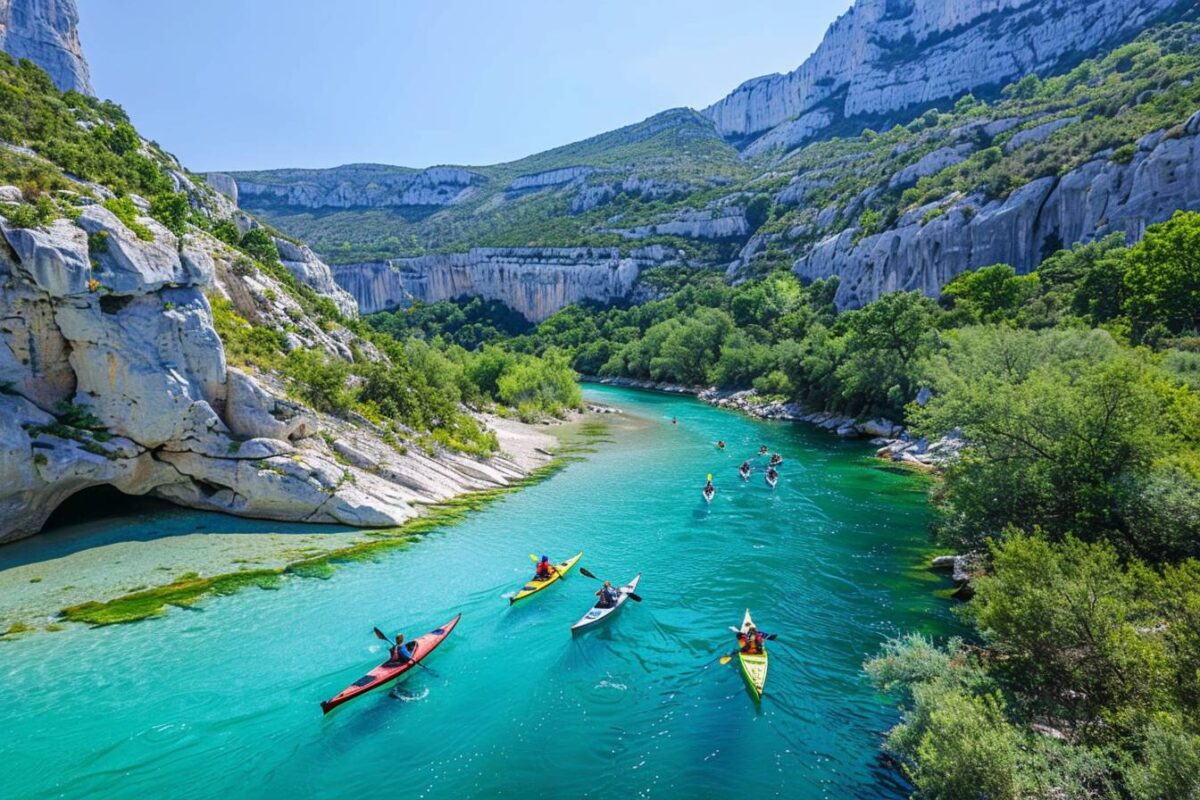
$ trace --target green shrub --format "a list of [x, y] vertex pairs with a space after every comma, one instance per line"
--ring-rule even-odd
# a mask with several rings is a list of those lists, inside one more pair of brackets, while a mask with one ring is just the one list
[[126, 197], [118, 197], [105, 200], [103, 206], [111, 212], [139, 239], [146, 241], [154, 241], [153, 233], [149, 228], [137, 221], [139, 211], [132, 201]]
[[175, 235], [180, 238], [185, 234], [191, 214], [191, 208], [187, 195], [180, 192], [169, 192], [158, 194], [152, 198], [149, 213]]

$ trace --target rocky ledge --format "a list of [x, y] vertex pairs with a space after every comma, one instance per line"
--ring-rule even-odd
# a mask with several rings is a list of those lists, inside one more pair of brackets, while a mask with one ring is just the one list
[[[306, 318], [286, 288], [208, 235], [194, 229], [180, 239], [150, 217], [137, 216], [143, 239], [102, 205], [85, 205], [74, 222], [62, 217], [43, 227], [23, 228], [0, 224], [0, 542], [33, 535], [65, 498], [91, 487], [108, 485], [128, 494], [157, 496], [188, 507], [275, 520], [341, 523], [361, 527], [392, 526], [418, 513], [421, 504], [510, 483], [549, 458], [542, 453], [554, 440], [538, 433], [536, 444], [520, 443], [523, 457], [479, 460], [448, 452], [398, 451], [364, 420], [357, 424], [323, 417], [286, 398], [276, 378], [231, 368], [214, 326], [210, 297], [227, 299], [246, 318], [290, 329], [289, 346], [318, 347], [342, 356], [352, 335], [340, 327], [328, 332]], [[11, 187], [0, 187], [0, 199], [20, 197]], [[501, 448], [515, 448], [502, 435]]]

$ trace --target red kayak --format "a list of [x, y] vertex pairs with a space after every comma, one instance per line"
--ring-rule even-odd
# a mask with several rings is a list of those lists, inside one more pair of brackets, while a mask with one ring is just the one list
[[408, 661], [387, 661], [375, 668], [331, 699], [321, 702], [321, 707], [326, 714], [339, 705], [395, 679], [415, 666], [438, 647], [456, 626], [461, 618], [461, 613], [446, 624], [424, 635], [418, 637], [408, 642], [413, 658]]

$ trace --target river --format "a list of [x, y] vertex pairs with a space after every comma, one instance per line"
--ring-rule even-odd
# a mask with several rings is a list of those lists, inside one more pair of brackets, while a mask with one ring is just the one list
[[[587, 397], [621, 407], [595, 452], [545, 482], [512, 495], [464, 521], [370, 562], [345, 565], [328, 580], [290, 578], [277, 590], [250, 589], [140, 623], [91, 629], [82, 626], [0, 640], [0, 758], [4, 798], [411, 797], [728, 797], [735, 793], [787, 798], [899, 798], [907, 793], [878, 755], [882, 733], [897, 720], [893, 699], [874, 692], [860, 666], [888, 636], [914, 629], [940, 635], [954, 627], [948, 605], [933, 592], [942, 585], [920, 566], [927, 544], [926, 480], [873, 461], [869, 448], [803, 426], [756, 421], [685, 398], [588, 386]], [[640, 571], [642, 603], [628, 603], [603, 628], [573, 637], [568, 627], [588, 608], [597, 584], [578, 573], [512, 608], [506, 598], [532, 570], [528, 554], [546, 552], [557, 562], [580, 550], [588, 570], [621, 584]], [[318, 705], [385, 657], [371, 626], [418, 636], [460, 613], [463, 621], [443, 646], [393, 690], [380, 689], [323, 716]], [[717, 664], [747, 606], [763, 629], [775, 633], [765, 698], [756, 706], [734, 666]], [[736, 469], [762, 442], [786, 456], [778, 488], [768, 489], [760, 469], [744, 484]], [[700, 492], [706, 473], [713, 473], [718, 495], [706, 506]]]

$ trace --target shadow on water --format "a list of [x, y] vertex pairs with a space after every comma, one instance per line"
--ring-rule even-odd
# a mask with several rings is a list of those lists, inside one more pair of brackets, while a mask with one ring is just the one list
[[144, 542], [175, 536], [198, 534], [268, 534], [301, 535], [351, 533], [355, 530], [344, 526], [280, 522], [239, 518], [223, 514], [185, 509], [155, 498], [125, 494], [110, 486], [99, 486], [82, 490], [66, 500], [54, 511], [39, 534], [0, 547], [0, 570], [56, 559], [96, 547], [123, 542]]

